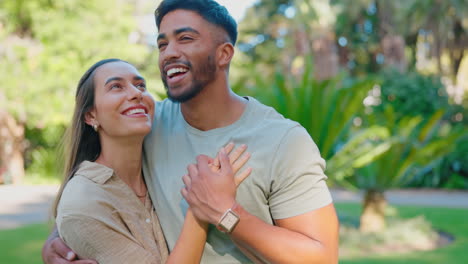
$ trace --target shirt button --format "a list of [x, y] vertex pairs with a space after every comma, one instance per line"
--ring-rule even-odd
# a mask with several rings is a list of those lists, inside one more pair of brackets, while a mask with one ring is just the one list
[[148, 218], [144, 221], [146, 221], [146, 223], [150, 223], [150, 219]]

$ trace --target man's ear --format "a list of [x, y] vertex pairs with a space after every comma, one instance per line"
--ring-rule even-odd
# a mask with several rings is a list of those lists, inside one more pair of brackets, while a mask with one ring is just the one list
[[229, 65], [233, 57], [234, 53], [234, 48], [232, 44], [228, 42], [227, 42], [220, 44], [217, 49], [217, 59], [218, 65], [220, 68], [224, 68], [229, 67]]
[[92, 109], [85, 114], [85, 123], [91, 126], [93, 126], [93, 124], [97, 124], [96, 121], [96, 112], [94, 107], [93, 109]]

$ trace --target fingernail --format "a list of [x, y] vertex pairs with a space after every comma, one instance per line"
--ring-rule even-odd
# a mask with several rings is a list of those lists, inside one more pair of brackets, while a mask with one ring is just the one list
[[69, 251], [66, 256], [66, 259], [71, 261], [71, 259], [72, 261], [74, 257], [74, 253], [70, 251]]

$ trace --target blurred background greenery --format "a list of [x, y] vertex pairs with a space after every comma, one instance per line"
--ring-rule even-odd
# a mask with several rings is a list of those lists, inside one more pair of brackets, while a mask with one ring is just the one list
[[[384, 228], [387, 208], [384, 192], [392, 188], [429, 188], [468, 189], [468, 5], [465, 0], [257, 0], [252, 3], [239, 23], [239, 39], [231, 71], [231, 86], [239, 94], [250, 95], [275, 108], [286, 117], [298, 121], [309, 131], [327, 162], [327, 172], [330, 186], [361, 190], [366, 193], [361, 216], [361, 230], [374, 231]], [[157, 99], [162, 99], [164, 94], [157, 66], [156, 33], [152, 13], [159, 1], [139, 0], [1, 0], [0, 8], [0, 184], [23, 183], [59, 183], [61, 178], [61, 155], [59, 149], [62, 136], [70, 121], [77, 82], [85, 70], [96, 61], [104, 58], [117, 57], [133, 63], [148, 80], [151, 91]]]

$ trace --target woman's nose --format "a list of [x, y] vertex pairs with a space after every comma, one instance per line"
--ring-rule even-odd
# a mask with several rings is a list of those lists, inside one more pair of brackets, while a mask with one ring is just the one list
[[141, 100], [142, 98], [143, 91], [136, 86], [132, 84], [130, 87], [128, 94], [130, 100], [132, 100], [136, 99]]

